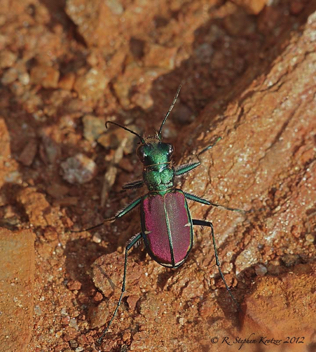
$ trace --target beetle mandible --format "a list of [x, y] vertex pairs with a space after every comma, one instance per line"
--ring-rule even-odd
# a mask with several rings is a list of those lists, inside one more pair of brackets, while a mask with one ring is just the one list
[[[197, 154], [198, 161], [174, 167], [171, 158], [173, 151], [173, 145], [162, 142], [162, 129], [177, 100], [181, 89], [180, 85], [170, 107], [161, 124], [159, 131], [152, 137], [144, 138], [137, 133], [117, 123], [110, 121], [106, 122], [106, 127], [111, 123], [137, 136], [140, 140], [140, 144], [137, 149], [137, 155], [143, 165], [143, 179], [123, 185], [123, 189], [130, 189], [139, 188], [146, 185], [149, 192], [145, 195], [135, 200], [117, 213], [114, 217], [107, 219], [102, 222], [113, 221], [122, 217], [140, 204], [141, 222], [141, 232], [131, 238], [125, 249], [125, 260], [121, 294], [115, 310], [110, 321], [98, 340], [99, 344], [108, 330], [120, 306], [125, 289], [128, 253], [133, 246], [142, 239], [150, 256], [159, 264], [166, 267], [177, 268], [183, 264], [192, 248], [193, 242], [193, 225], [210, 227], [216, 262], [220, 275], [230, 296], [238, 307], [238, 303], [230, 291], [220, 267], [215, 240], [213, 225], [211, 221], [192, 219], [188, 208], [187, 199], [200, 203], [243, 213], [248, 212], [240, 209], [226, 207], [188, 193], [176, 188], [174, 183], [175, 177], [185, 174], [198, 167], [201, 163], [199, 156], [213, 147], [222, 138], [220, 137], [211, 145], [205, 148]], [[96, 228], [101, 224], [86, 229], [90, 230]]]

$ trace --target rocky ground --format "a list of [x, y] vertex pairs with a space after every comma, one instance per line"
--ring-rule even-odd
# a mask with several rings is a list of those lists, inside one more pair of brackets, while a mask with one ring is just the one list
[[[0, 268], [0, 352], [141, 351], [281, 351], [316, 351], [316, 267], [315, 258], [316, 212], [316, 82], [316, 5], [314, 0], [197, 0], [193, 1], [99, 0], [3, 0], [0, 9]], [[142, 166], [135, 153], [138, 140], [135, 136], [113, 126], [105, 128], [105, 120], [121, 123], [143, 135], [154, 134], [168, 110], [179, 84], [183, 85], [178, 101], [163, 131], [164, 140], [175, 146], [174, 160], [176, 165], [196, 160], [195, 154], [221, 136], [215, 147], [201, 156], [202, 165], [187, 176], [179, 178], [177, 185], [186, 191], [220, 204], [250, 211], [243, 214], [189, 202], [193, 218], [211, 220], [214, 225], [219, 257], [226, 280], [240, 306], [238, 311], [218, 274], [209, 228], [196, 228], [194, 248], [184, 265], [176, 271], [162, 267], [149, 258], [142, 245], [131, 252], [128, 265], [127, 290], [118, 314], [100, 346], [95, 343], [114, 311], [120, 292], [126, 242], [140, 230], [139, 212], [135, 211], [116, 222], [91, 231], [71, 232], [94, 226], [146, 192], [145, 188], [122, 192], [122, 184], [141, 178]]]

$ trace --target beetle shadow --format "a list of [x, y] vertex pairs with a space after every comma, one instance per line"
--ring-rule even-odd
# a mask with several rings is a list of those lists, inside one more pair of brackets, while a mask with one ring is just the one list
[[[80, 283], [78, 300], [85, 314], [88, 314], [88, 309], [98, 304], [96, 304], [93, 299], [96, 293], [99, 291], [93, 283], [92, 274], [92, 265], [100, 256], [108, 254], [109, 252], [106, 248], [93, 242], [88, 238], [81, 239], [73, 240], [67, 242], [65, 247], [64, 252], [66, 258], [65, 263], [66, 275], [64, 284], [68, 286], [71, 291], [73, 282]], [[111, 279], [104, 273], [104, 279], [109, 281], [110, 285], [112, 285]]]

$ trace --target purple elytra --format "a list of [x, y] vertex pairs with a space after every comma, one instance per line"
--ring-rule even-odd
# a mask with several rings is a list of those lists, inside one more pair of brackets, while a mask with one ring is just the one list
[[192, 247], [193, 239], [193, 232], [191, 218], [185, 197], [182, 191], [176, 189], [168, 192], [163, 195], [155, 193], [150, 193], [143, 198], [141, 206], [143, 237], [148, 251], [152, 258], [160, 264], [169, 267], [177, 267], [183, 263]]

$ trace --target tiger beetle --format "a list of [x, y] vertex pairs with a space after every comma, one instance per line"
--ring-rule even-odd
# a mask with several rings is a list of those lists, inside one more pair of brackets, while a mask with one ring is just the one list
[[128, 253], [142, 238], [148, 253], [158, 264], [171, 268], [177, 268], [185, 262], [193, 245], [193, 225], [210, 227], [217, 267], [220, 275], [230, 296], [238, 308], [238, 303], [230, 291], [220, 267], [216, 245], [213, 226], [210, 221], [195, 219], [191, 218], [187, 200], [191, 200], [200, 203], [243, 213], [247, 212], [239, 209], [226, 207], [188, 193], [176, 188], [174, 183], [175, 177], [185, 174], [198, 167], [201, 163], [199, 156], [212, 148], [222, 138], [220, 137], [211, 145], [205, 148], [197, 154], [198, 161], [174, 167], [171, 158], [173, 151], [173, 145], [162, 142], [162, 129], [175, 104], [180, 92], [181, 86], [179, 86], [176, 95], [155, 136], [144, 138], [126, 127], [110, 121], [106, 122], [106, 127], [111, 123], [137, 136], [140, 140], [140, 144], [137, 149], [137, 155], [143, 165], [143, 179], [123, 185], [123, 189], [135, 189], [146, 185], [148, 189], [147, 194], [135, 200], [117, 213], [114, 217], [107, 219], [101, 224], [92, 227], [86, 230], [91, 230], [108, 221], [113, 221], [124, 216], [140, 204], [141, 224], [141, 232], [131, 238], [125, 249], [125, 256], [124, 271], [121, 292], [116, 308], [108, 325], [97, 341], [99, 345], [113, 321], [120, 306], [125, 289]]

